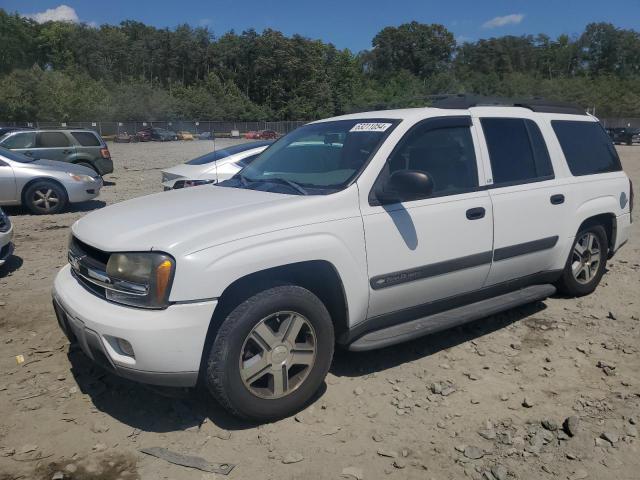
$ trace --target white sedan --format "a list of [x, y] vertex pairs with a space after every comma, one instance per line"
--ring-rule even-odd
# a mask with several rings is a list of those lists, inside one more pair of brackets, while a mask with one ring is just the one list
[[181, 164], [162, 171], [162, 183], [165, 190], [169, 190], [219, 182], [229, 179], [252, 161], [270, 145], [273, 141], [258, 141], [236, 145], [215, 151]]

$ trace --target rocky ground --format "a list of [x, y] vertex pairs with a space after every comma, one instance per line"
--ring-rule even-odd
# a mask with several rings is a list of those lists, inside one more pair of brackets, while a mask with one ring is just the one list
[[[596, 294], [580, 299], [554, 298], [411, 343], [368, 353], [337, 352], [326, 386], [311, 407], [292, 418], [261, 426], [236, 421], [202, 393], [162, 392], [170, 397], [115, 377], [89, 364], [79, 351], [71, 349], [56, 324], [49, 293], [56, 270], [65, 263], [68, 227], [89, 210], [161, 189], [158, 170], [211, 150], [210, 142], [178, 142], [166, 144], [110, 145], [116, 167], [99, 199], [57, 216], [35, 217], [19, 210], [10, 210], [16, 228], [16, 255], [0, 273], [0, 479], [124, 479], [218, 479], [226, 477], [171, 464], [139, 452], [140, 448], [163, 447], [175, 452], [199, 456], [211, 462], [236, 464], [227, 479], [461, 479], [638, 479], [640, 454], [637, 423], [640, 419], [640, 231], [635, 222], [630, 243], [612, 260]], [[619, 147], [625, 169], [640, 187], [640, 147]]]

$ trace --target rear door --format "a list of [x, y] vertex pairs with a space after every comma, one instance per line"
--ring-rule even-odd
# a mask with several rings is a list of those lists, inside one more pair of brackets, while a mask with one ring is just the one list
[[33, 155], [38, 158], [62, 161], [70, 161], [75, 153], [75, 146], [63, 131], [43, 131], [36, 134], [36, 148], [33, 152]]
[[493, 261], [486, 285], [492, 285], [550, 270], [556, 266], [558, 255], [564, 255], [564, 226], [569, 220], [569, 210], [565, 201], [566, 189], [556, 178], [548, 149], [539, 125], [533, 118], [512, 118], [481, 116], [479, 120], [484, 136], [487, 161], [484, 168], [489, 174], [487, 181], [494, 214], [494, 250]]

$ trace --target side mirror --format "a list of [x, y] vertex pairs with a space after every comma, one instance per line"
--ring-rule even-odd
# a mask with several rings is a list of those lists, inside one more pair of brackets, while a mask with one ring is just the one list
[[425, 172], [413, 170], [400, 170], [393, 173], [385, 183], [380, 187], [376, 193], [376, 198], [383, 204], [396, 203], [415, 200], [427, 197], [431, 195], [433, 191], [434, 185], [432, 178]]

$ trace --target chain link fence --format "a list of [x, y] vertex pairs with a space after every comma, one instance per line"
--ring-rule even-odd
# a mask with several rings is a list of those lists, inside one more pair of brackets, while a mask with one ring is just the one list
[[213, 132], [218, 136], [231, 136], [232, 132], [237, 132], [241, 135], [249, 131], [272, 130], [282, 135], [287, 133], [307, 123], [306, 121], [277, 121], [273, 122], [263, 121], [252, 122], [236, 121], [196, 121], [181, 120], [177, 121], [125, 121], [119, 122], [115, 121], [107, 122], [101, 121], [69, 122], [48, 122], [44, 121], [22, 122], [0, 122], [0, 126], [8, 126], [42, 128], [85, 128], [94, 130], [103, 136], [113, 136], [125, 132], [133, 134], [145, 128], [153, 127], [176, 131], [187, 131], [196, 134], [208, 132]]
[[640, 118], [635, 118], [606, 118], [600, 119], [600, 123], [601, 122], [605, 128], [640, 128]]

